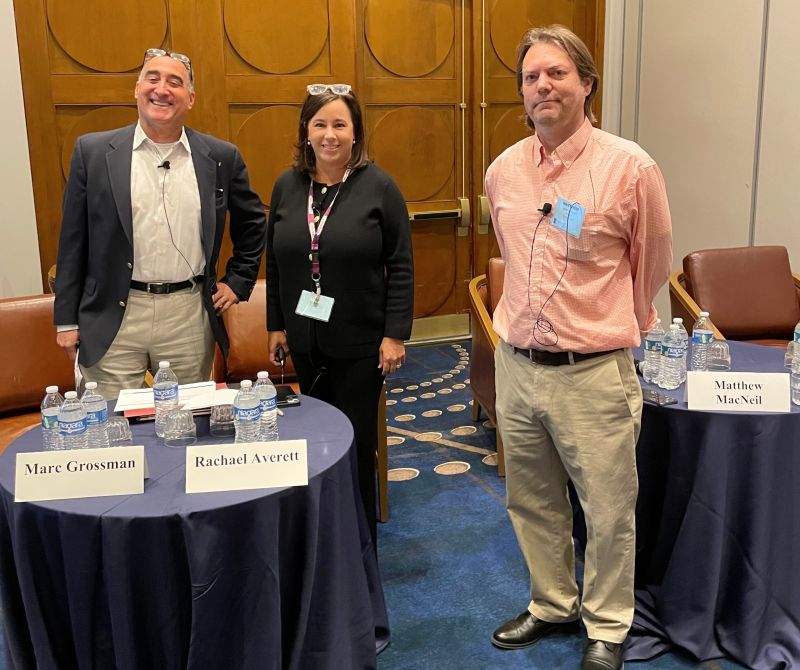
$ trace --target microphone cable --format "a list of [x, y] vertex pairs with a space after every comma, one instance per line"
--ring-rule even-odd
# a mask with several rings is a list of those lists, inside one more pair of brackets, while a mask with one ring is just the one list
[[195, 272], [192, 266], [183, 253], [178, 247], [175, 242], [167, 210], [165, 194], [165, 187], [167, 175], [170, 169], [170, 161], [166, 160], [163, 160], [162, 164], [157, 166], [157, 168], [164, 168], [164, 174], [161, 183], [161, 194], [162, 206], [169, 235], [172, 246], [178, 253], [186, 264], [190, 271], [190, 279], [193, 280], [199, 273]]

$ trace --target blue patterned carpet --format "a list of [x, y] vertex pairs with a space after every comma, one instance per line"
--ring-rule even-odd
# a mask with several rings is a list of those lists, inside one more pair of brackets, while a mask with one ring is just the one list
[[[472, 423], [469, 378], [469, 343], [409, 348], [402, 374], [388, 379], [389, 464], [397, 476], [409, 476], [408, 468], [420, 471], [416, 478], [389, 482], [390, 516], [388, 523], [379, 526], [379, 557], [392, 628], [392, 644], [379, 658], [380, 670], [495, 670], [517, 668], [537, 670], [578, 669], [586, 633], [544, 641], [520, 651], [497, 650], [489, 641], [494, 627], [524, 610], [528, 602], [528, 575], [504, 506], [504, 480], [497, 476], [492, 455], [490, 465], [483, 460], [494, 453], [494, 430], [482, 421]], [[726, 659], [699, 663], [676, 654], [666, 654], [646, 662], [625, 664], [629, 668], [673, 670], [692, 668], [727, 670], [742, 667]], [[437, 475], [433, 468], [456, 461], [469, 466], [463, 474]]]

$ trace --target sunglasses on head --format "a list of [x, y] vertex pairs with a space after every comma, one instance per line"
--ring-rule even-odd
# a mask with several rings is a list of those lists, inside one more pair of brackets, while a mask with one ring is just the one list
[[190, 83], [193, 83], [193, 73], [191, 61], [189, 57], [183, 54], [158, 48], [150, 48], [145, 51], [144, 62], [145, 63], [154, 58], [165, 56], [167, 56], [183, 64], [188, 71]]
[[328, 90], [337, 95], [350, 95], [352, 88], [349, 84], [327, 84], [319, 83], [317, 84], [311, 84], [307, 86], [307, 92], [313, 96], [319, 95]]

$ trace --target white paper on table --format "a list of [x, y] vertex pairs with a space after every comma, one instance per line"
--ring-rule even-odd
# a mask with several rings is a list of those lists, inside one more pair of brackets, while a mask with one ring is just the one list
[[[184, 408], [192, 410], [211, 407], [216, 387], [215, 381], [208, 381], [182, 385], [179, 385], [179, 403]], [[152, 388], [138, 388], [136, 389], [123, 389], [120, 393], [113, 411], [118, 412], [141, 409], [154, 409], [153, 393]]]
[[78, 356], [76, 350], [76, 356], [74, 362], [74, 376], [75, 384], [74, 389], [78, 392], [80, 397], [81, 393], [83, 378], [82, 372], [78, 362]]
[[214, 394], [212, 406], [225, 405], [232, 405], [239, 389], [232, 389], [226, 388], [224, 389], [217, 389]]
[[179, 404], [181, 408], [193, 411], [203, 409], [207, 409], [212, 406], [216, 388], [216, 382], [212, 381], [198, 383], [179, 386]]

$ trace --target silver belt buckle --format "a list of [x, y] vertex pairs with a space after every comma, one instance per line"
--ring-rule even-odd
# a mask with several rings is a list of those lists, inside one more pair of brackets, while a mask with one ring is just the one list
[[160, 293], [153, 288], [154, 287], [162, 287], [167, 283], [165, 282], [148, 282], [147, 285], [147, 292], [149, 293], [153, 293], [157, 294]]

